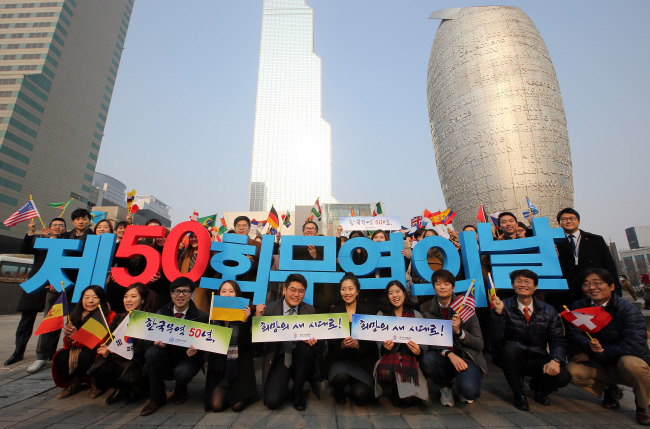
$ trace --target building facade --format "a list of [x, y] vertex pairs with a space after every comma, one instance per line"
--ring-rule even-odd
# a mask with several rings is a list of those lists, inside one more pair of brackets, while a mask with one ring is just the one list
[[545, 43], [529, 17], [520, 8], [503, 6], [487, 6], [450, 9], [432, 13], [431, 18], [442, 19], [432, 46], [428, 68], [427, 91], [431, 131], [438, 172], [446, 205], [458, 213], [453, 225], [474, 224], [480, 202], [484, 203], [487, 212], [511, 211], [522, 218], [522, 211], [528, 210], [526, 195], [540, 211], [540, 216], [554, 217], [561, 208], [573, 206], [573, 175], [567, 125], [558, 81]]
[[145, 210], [150, 211], [159, 217], [169, 220], [171, 207], [166, 204], [154, 196], [150, 195], [135, 195], [133, 204], [137, 205], [140, 210]]
[[120, 181], [113, 177], [99, 172], [95, 172], [92, 186], [98, 189], [96, 201], [96, 205], [114, 205], [126, 208], [126, 185]]
[[313, 10], [302, 0], [264, 0], [260, 52], [252, 161], [249, 211], [268, 211], [272, 203], [278, 211], [294, 210], [296, 205], [311, 205], [319, 196], [321, 203], [335, 202], [332, 192], [331, 126], [322, 118], [321, 60], [314, 52], [313, 27]]
[[[48, 207], [47, 203], [73, 200], [68, 213], [78, 207], [86, 207], [92, 194], [92, 184], [106, 121], [131, 15], [134, 0], [71, 0], [48, 2], [33, 2], [10, 0], [0, 0], [0, 218], [6, 219], [26, 202], [31, 194], [45, 222], [58, 214], [59, 210]], [[24, 236], [24, 227], [20, 224], [8, 230], [0, 224], [0, 234], [5, 238], [18, 238]]]
[[650, 248], [650, 225], [645, 225], [643, 226], [638, 226], [627, 228], [626, 227], [625, 231], [630, 249], [638, 249], [644, 247]]

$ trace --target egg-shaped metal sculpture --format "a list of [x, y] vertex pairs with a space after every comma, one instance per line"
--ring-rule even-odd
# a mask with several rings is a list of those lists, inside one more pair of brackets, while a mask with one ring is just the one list
[[503, 6], [489, 6], [451, 9], [432, 13], [431, 18], [442, 20], [432, 45], [428, 69], [427, 89], [430, 124], [438, 172], [446, 205], [457, 212], [454, 225], [474, 224], [479, 204], [483, 201], [487, 212], [512, 211], [520, 218], [527, 208], [526, 195], [538, 210], [540, 215], [553, 218], [560, 209], [573, 205], [572, 167], [566, 119], [556, 74], [544, 41], [529, 17], [520, 8]]

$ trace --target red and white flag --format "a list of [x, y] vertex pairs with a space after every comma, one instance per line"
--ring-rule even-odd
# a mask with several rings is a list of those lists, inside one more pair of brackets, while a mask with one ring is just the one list
[[475, 306], [474, 285], [473, 281], [466, 293], [453, 301], [450, 306], [460, 317], [462, 322], [467, 321], [471, 316], [475, 314]]
[[34, 202], [30, 199], [26, 204], [8, 218], [2, 223], [7, 227], [14, 226], [19, 223], [26, 220], [38, 217], [40, 217]]
[[582, 331], [592, 334], [596, 333], [612, 321], [612, 316], [601, 306], [596, 307], [587, 307], [574, 310], [573, 311], [565, 310], [560, 313], [562, 317]]

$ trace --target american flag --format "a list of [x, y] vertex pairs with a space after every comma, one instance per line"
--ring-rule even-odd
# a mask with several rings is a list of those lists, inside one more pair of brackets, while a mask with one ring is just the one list
[[422, 216], [417, 216], [411, 219], [411, 227], [414, 228], [412, 227], [420, 228], [421, 226]]
[[[453, 301], [450, 306], [460, 317], [462, 322], [467, 321], [471, 316], [475, 314], [475, 306], [474, 285], [473, 281], [467, 292]], [[462, 306], [462, 309], [459, 308]]]
[[20, 222], [40, 216], [34, 203], [31, 199], [26, 204], [13, 214], [6, 220], [2, 223], [7, 227], [14, 226]]

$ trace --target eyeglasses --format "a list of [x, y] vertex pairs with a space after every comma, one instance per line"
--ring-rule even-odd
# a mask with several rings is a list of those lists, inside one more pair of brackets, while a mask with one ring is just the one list
[[305, 289], [301, 289], [292, 287], [285, 289], [291, 294], [305, 295]]
[[176, 289], [172, 291], [172, 295], [175, 296], [183, 295], [184, 296], [188, 296], [193, 292], [189, 289], [184, 289], [182, 290]]
[[583, 288], [586, 289], [592, 286], [599, 288], [608, 283], [604, 281], [585, 281], [582, 285]]
[[303, 229], [303, 230], [308, 231], [316, 231], [316, 228], [314, 227], [306, 227], [304, 228]]
[[568, 217], [561, 217], [560, 220], [561, 224], [563, 222], [567, 222], [572, 221], [570, 222], [576, 221], [578, 220], [576, 216], [570, 216]]
[[513, 283], [517, 285], [528, 285], [526, 286], [534, 285], [534, 281], [532, 280], [515, 280]]

